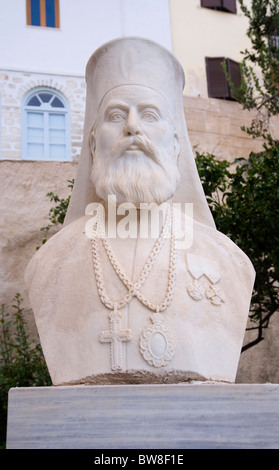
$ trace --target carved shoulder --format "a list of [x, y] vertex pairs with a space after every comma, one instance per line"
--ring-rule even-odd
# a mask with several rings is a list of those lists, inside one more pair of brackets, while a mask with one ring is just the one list
[[233, 265], [240, 268], [250, 279], [253, 285], [255, 278], [255, 270], [251, 261], [247, 255], [227, 236], [221, 232], [217, 230], [199, 223], [195, 221], [194, 225], [193, 238], [193, 248], [204, 245], [209, 254], [212, 253], [216, 255], [220, 262], [227, 265], [229, 271], [229, 266]]

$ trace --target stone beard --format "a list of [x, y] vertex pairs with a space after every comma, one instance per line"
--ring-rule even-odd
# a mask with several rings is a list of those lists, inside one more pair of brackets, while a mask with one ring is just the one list
[[179, 147], [177, 134], [172, 123], [172, 119], [163, 98], [158, 94], [143, 87], [127, 87], [123, 96], [124, 90], [111, 91], [106, 97], [100, 109], [96, 123], [91, 133], [90, 143], [93, 160], [91, 179], [95, 187], [97, 195], [103, 200], [107, 200], [108, 195], [115, 195], [119, 203], [130, 201], [135, 204], [155, 202], [161, 204], [173, 196], [179, 184], [180, 178], [177, 162]]

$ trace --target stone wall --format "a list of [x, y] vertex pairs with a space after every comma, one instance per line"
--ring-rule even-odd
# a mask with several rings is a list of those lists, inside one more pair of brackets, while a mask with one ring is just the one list
[[[23, 279], [25, 269], [29, 261], [36, 251], [36, 247], [41, 245], [42, 239], [46, 233], [39, 230], [49, 224], [48, 213], [52, 205], [46, 195], [50, 190], [61, 197], [67, 197], [70, 191], [66, 182], [75, 176], [76, 162], [57, 162], [5, 161], [1, 160], [0, 165], [0, 211], [1, 215], [0, 222], [0, 260], [0, 304], [12, 305], [12, 300], [16, 293], [20, 293], [24, 300], [24, 305], [29, 312], [29, 324], [31, 333], [35, 331], [34, 321]], [[55, 230], [51, 230], [48, 237], [55, 233]]]
[[85, 104], [85, 81], [83, 77], [62, 75], [42, 74], [30, 72], [18, 71], [0, 70], [0, 94], [1, 100], [0, 104], [1, 128], [1, 140], [0, 158], [5, 159], [21, 159], [21, 121], [22, 115], [21, 111], [22, 101], [26, 93], [38, 87], [45, 87], [60, 91], [68, 101], [71, 119], [71, 157], [73, 161], [77, 160], [79, 155], [82, 141]]
[[[279, 337], [278, 333], [279, 329], [279, 315], [277, 311], [270, 320], [268, 328], [263, 331], [263, 340], [259, 343], [241, 354], [236, 382], [240, 383], [279, 383], [279, 365], [278, 361], [279, 353]], [[257, 332], [254, 330], [248, 331], [248, 328], [252, 328], [256, 325], [248, 322], [244, 343], [245, 344], [249, 343], [257, 338]]]
[[[255, 114], [251, 112], [243, 110], [238, 102], [219, 99], [207, 99], [195, 97], [184, 96], [184, 107], [187, 125], [191, 143], [193, 148], [200, 152], [205, 152], [212, 153], [221, 159], [233, 160], [234, 158], [247, 157], [251, 151], [260, 151], [263, 141], [252, 139], [248, 134], [241, 130], [241, 125], [249, 126]], [[276, 129], [275, 124], [272, 128]]]

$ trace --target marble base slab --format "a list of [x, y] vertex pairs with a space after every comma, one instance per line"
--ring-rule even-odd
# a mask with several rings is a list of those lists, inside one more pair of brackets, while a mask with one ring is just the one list
[[7, 438], [7, 449], [172, 449], [279, 449], [279, 384], [266, 384], [256, 385], [194, 383], [190, 384], [158, 385], [141, 385], [69, 386], [25, 388], [12, 388], [9, 392]]

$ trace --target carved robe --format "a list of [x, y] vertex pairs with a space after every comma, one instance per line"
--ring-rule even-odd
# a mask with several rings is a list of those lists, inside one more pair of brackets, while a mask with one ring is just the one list
[[[133, 298], [130, 303], [121, 309], [117, 324], [110, 321], [111, 311], [103, 305], [98, 294], [92, 260], [91, 241], [85, 234], [85, 225], [89, 217], [85, 216], [73, 222], [51, 238], [36, 254], [28, 265], [25, 277], [43, 349], [53, 384], [76, 383], [118, 383], [182, 381], [193, 379], [234, 382], [245, 331], [254, 279], [254, 269], [249, 259], [231, 240], [216, 230], [198, 222], [194, 222], [193, 243], [190, 249], [177, 249], [176, 285], [172, 304], [160, 315], [161, 323], [156, 325], [152, 319], [153, 312], [139, 302], [138, 298]], [[156, 240], [138, 238], [108, 240], [116, 258], [130, 279], [135, 283]], [[142, 293], [152, 302], [159, 305], [164, 299], [168, 282], [170, 242], [167, 238], [149, 275], [141, 289]], [[100, 242], [100, 258], [106, 290], [111, 300], [118, 301], [127, 294], [127, 290], [113, 269], [104, 249]], [[120, 354], [117, 372], [112, 369], [116, 354]], [[112, 341], [113, 334], [123, 331], [117, 343]], [[152, 361], [160, 356], [167, 357], [166, 361]], [[161, 336], [157, 333], [161, 324]], [[125, 337], [125, 331], [131, 334]]]

